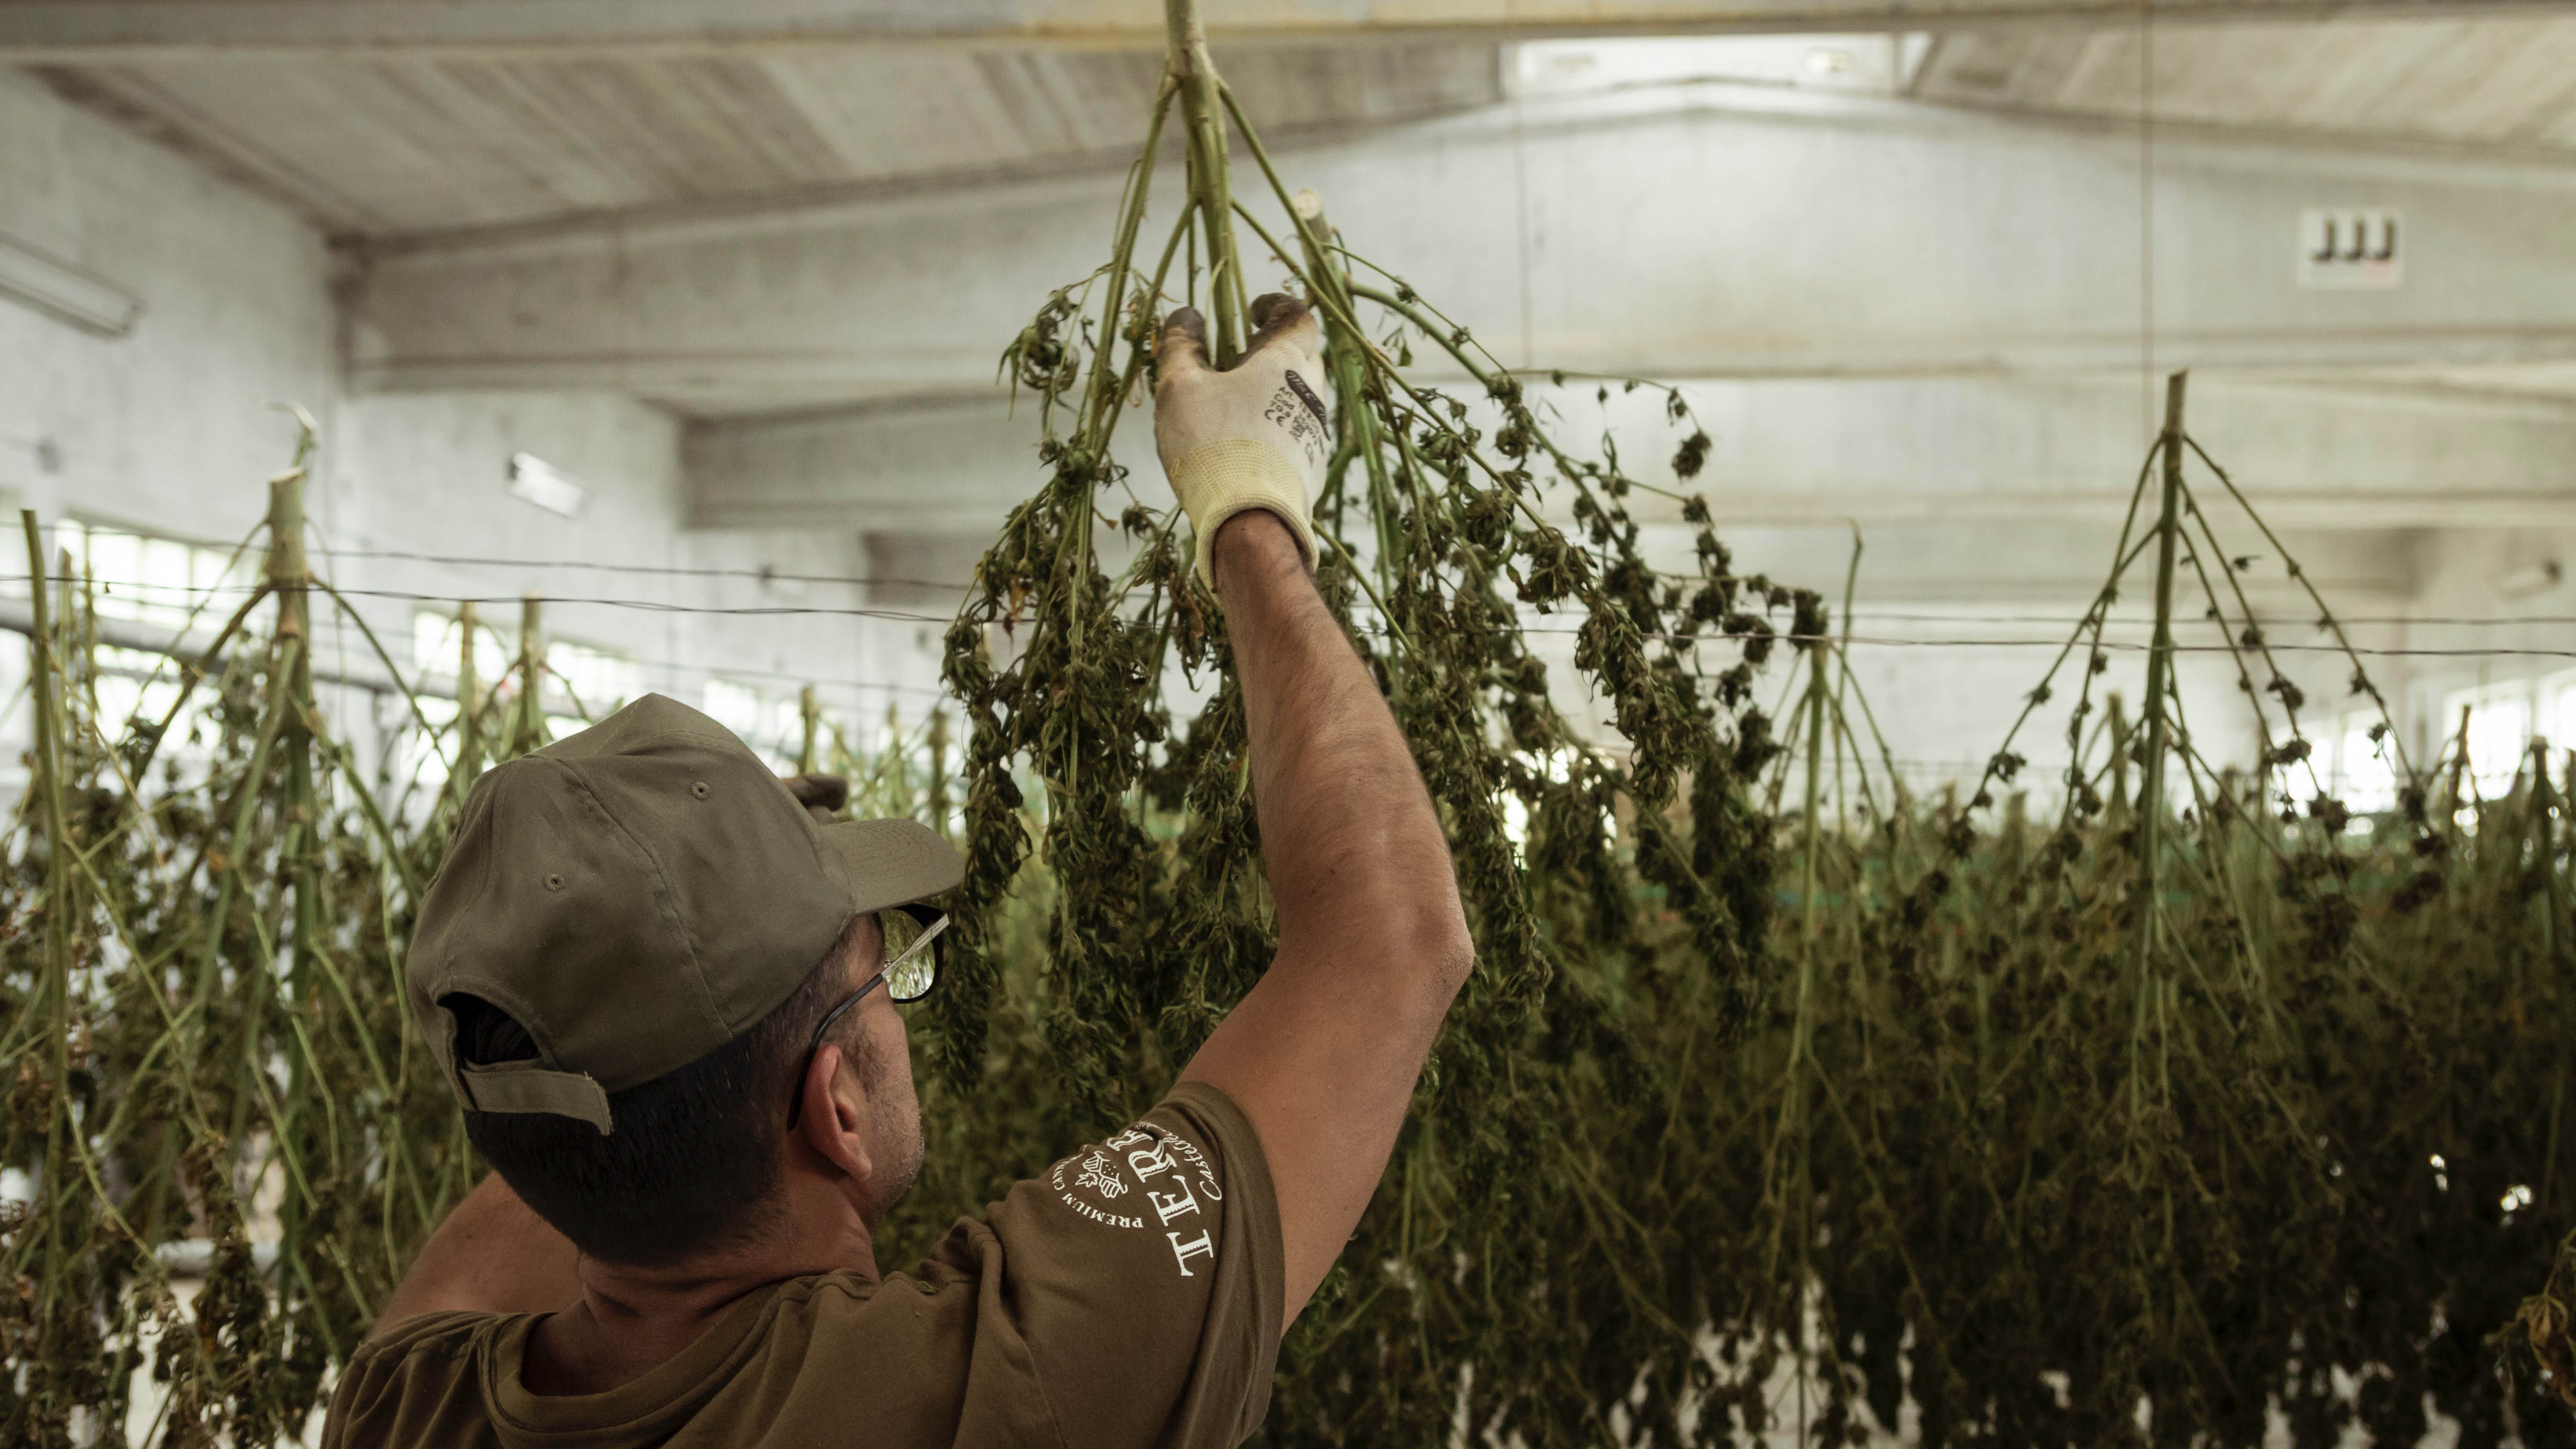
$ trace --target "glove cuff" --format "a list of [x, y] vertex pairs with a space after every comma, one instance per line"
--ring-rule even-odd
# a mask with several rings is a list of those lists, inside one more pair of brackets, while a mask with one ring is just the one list
[[1317, 548], [1309, 520], [1305, 480], [1296, 466], [1273, 446], [1246, 438], [1212, 441], [1191, 452], [1169, 470], [1170, 482], [1195, 524], [1195, 567], [1201, 582], [1214, 592], [1211, 564], [1212, 541], [1220, 526], [1241, 512], [1257, 509], [1270, 511], [1288, 525], [1309, 573], [1317, 566]]

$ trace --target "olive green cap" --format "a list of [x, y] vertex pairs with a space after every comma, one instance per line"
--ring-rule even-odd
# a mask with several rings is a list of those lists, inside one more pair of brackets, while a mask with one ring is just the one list
[[[586, 730], [487, 772], [471, 788], [440, 871], [425, 898], [404, 968], [409, 1005], [457, 1094], [473, 1111], [557, 1113], [613, 1130], [607, 1097], [685, 1066], [742, 1033], [785, 1000], [823, 958], [853, 915], [921, 901], [956, 887], [964, 870], [957, 852], [927, 826], [904, 818], [821, 823], [737, 736], [704, 715], [661, 695], [647, 695]], [[487, 1067], [458, 1062], [455, 1015], [442, 1003], [458, 993], [484, 998], [528, 1028], [539, 1058]]]

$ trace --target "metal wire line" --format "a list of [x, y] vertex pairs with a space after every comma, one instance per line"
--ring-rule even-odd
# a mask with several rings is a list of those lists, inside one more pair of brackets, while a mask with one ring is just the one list
[[[812, 614], [887, 618], [902, 621], [948, 623], [955, 617], [884, 608], [841, 608], [787, 605], [732, 607], [683, 605], [644, 600], [523, 594], [479, 596], [335, 586], [342, 595], [433, 603], [513, 604], [532, 598], [542, 602], [585, 603], [663, 612], [731, 614]], [[701, 570], [573, 561], [554, 563], [532, 560], [481, 559], [452, 556], [439, 561], [518, 567], [558, 567], [647, 574], [859, 585], [877, 584], [957, 590], [971, 585], [905, 578], [765, 573], [755, 570]], [[2499, 628], [2529, 625], [2576, 626], [2576, 614], [2513, 616], [2387, 615], [2336, 615], [2336, 621], [2348, 626], [2409, 626]], [[2043, 613], [1986, 614], [1917, 609], [1854, 608], [1853, 620], [1981, 625], [2068, 624], [2069, 616]], [[223, 584], [201, 586], [48, 574], [45, 582], [95, 585], [103, 589], [180, 594], [246, 593], [260, 585]], [[2179, 618], [2176, 625], [2223, 623], [2231, 629], [2249, 626], [2263, 628], [2326, 627], [2323, 620], [2305, 614]], [[2105, 618], [2106, 626], [2151, 627], [2151, 616], [2124, 615]], [[25, 583], [29, 575], [0, 575], [0, 583]], [[379, 556], [430, 559], [437, 556], [386, 553]], [[1729, 581], [1746, 582], [1750, 576], [1732, 576]]]
[[510, 604], [527, 602], [612, 607], [646, 612], [735, 616], [781, 616], [814, 615], [875, 618], [895, 621], [943, 624], [953, 622], [953, 615], [938, 615], [883, 608], [792, 605], [733, 606], [682, 605], [659, 601], [615, 598], [528, 594], [489, 596], [449, 596], [408, 591], [335, 587], [334, 592], [345, 597], [361, 597], [432, 603]]
[[[808, 606], [716, 607], [597, 597], [528, 595], [457, 599], [450, 596], [391, 590], [339, 589], [340, 595], [435, 603], [505, 604], [523, 602], [600, 605], [653, 612], [723, 616], [821, 616], [878, 618], [902, 622], [949, 624], [954, 616], [921, 614], [902, 610]], [[2344, 646], [2340, 644], [2270, 642], [2264, 646], [2276, 652], [2311, 652], [2376, 657], [2435, 658], [2485, 658], [2524, 657], [2576, 660], [2576, 649]], [[2064, 638], [1920, 638], [1778, 632], [1764, 637], [1787, 643], [1837, 643], [1894, 648], [2057, 648], [2066, 644]], [[1666, 643], [1743, 643], [1743, 636], [1641, 630], [1641, 636]], [[2210, 644], [2173, 643], [2169, 651], [2179, 654], [2239, 652], [2248, 646], [2233, 641]], [[1525, 635], [1578, 636], [1582, 628], [1521, 625], [1509, 631]], [[2096, 646], [2104, 652], [2149, 652], [2152, 644], [2105, 639]], [[247, 593], [257, 586], [218, 586], [193, 592]], [[1361, 633], [1386, 638], [1391, 632], [1385, 625], [1361, 625]], [[0, 582], [27, 582], [26, 576], [0, 575]], [[709, 673], [744, 672], [719, 667]]]
[[[785, 572], [771, 569], [702, 568], [580, 560], [509, 558], [390, 549], [346, 548], [320, 541], [308, 543], [308, 553], [338, 559], [371, 559], [413, 561], [444, 565], [520, 569], [576, 569], [642, 575], [709, 578], [738, 578], [762, 582], [787, 582], [858, 586], [878, 585], [956, 590], [972, 588], [971, 581], [934, 580], [892, 576], [860, 576]], [[216, 540], [184, 535], [146, 534], [119, 528], [106, 530], [116, 535], [143, 541], [177, 543], [223, 553], [245, 547], [242, 539]]]
[[312, 550], [333, 558], [408, 560], [446, 565], [522, 569], [575, 569], [657, 576], [705, 578], [739, 578], [768, 583], [787, 582], [855, 586], [889, 586], [957, 590], [972, 588], [971, 582], [930, 580], [904, 577], [792, 573], [769, 569], [697, 568], [571, 560], [508, 559], [460, 555], [443, 555], [400, 550], [343, 549], [323, 547]]
[[[781, 680], [818, 686], [947, 697], [947, 691], [937, 686], [817, 675], [807, 672], [756, 668], [730, 662], [715, 663], [660, 657], [645, 657], [614, 651], [617, 659], [649, 671], [659, 670], [674, 676], [700, 674], [729, 679], [756, 678]], [[317, 643], [316, 652], [326, 647], [346, 651], [355, 632], [350, 626], [337, 620], [318, 621], [330, 632], [328, 644]], [[169, 651], [176, 657], [185, 657], [184, 641], [174, 640]], [[0, 582], [25, 582], [24, 576], [0, 576]], [[211, 627], [212, 621], [201, 621], [201, 627]]]
[[[880, 618], [899, 621], [947, 624], [953, 617], [882, 608], [793, 605], [727, 606], [687, 605], [661, 601], [603, 597], [526, 594], [480, 596], [332, 586], [327, 591], [342, 596], [444, 604], [508, 605], [526, 602], [607, 606], [649, 612], [722, 615], [820, 615]], [[94, 585], [112, 592], [119, 589], [196, 595], [246, 595], [272, 586], [265, 584], [220, 584], [200, 587], [158, 583], [105, 581], [82, 576], [46, 575], [42, 583]], [[29, 583], [28, 575], [0, 575], [0, 583]], [[312, 592], [325, 592], [318, 582]]]
[[[962, 591], [974, 588], [972, 581], [936, 580], [905, 577], [790, 573], [759, 569], [715, 569], [570, 560], [507, 559], [464, 555], [440, 555], [397, 550], [320, 549], [315, 550], [335, 557], [414, 560], [449, 565], [525, 569], [565, 568], [655, 576], [745, 579], [762, 582], [796, 582], [858, 587], [887, 586]], [[2451, 627], [2506, 627], [2523, 624], [2576, 625], [2576, 615], [2528, 616], [2444, 616], [2354, 615], [2337, 617], [2343, 624], [2367, 626], [2420, 625]], [[1853, 610], [1853, 619], [1978, 624], [2045, 624], [2066, 622], [2061, 616], [2040, 614], [1972, 614], [1865, 608]], [[2262, 627], [2323, 626], [2308, 617], [2260, 616], [2235, 621]], [[1658, 573], [1658, 577], [1684, 581], [1750, 583], [1758, 576]], [[2106, 619], [2109, 624], [2151, 625], [2152, 620], [2143, 616]], [[175, 585], [148, 585], [173, 590]]]
[[[925, 579], [897, 576], [791, 573], [765, 569], [701, 568], [579, 560], [508, 558], [381, 549], [343, 549], [316, 544], [311, 551], [337, 558], [394, 559], [462, 566], [520, 569], [574, 569], [648, 576], [743, 579], [763, 583], [792, 582], [858, 587], [885, 586], [964, 591], [974, 587], [972, 581]], [[2347, 625], [2379, 626], [2506, 627], [2523, 624], [2576, 625], [2576, 615], [2478, 616], [2343, 615], [2338, 621]], [[1852, 611], [1855, 619], [1976, 624], [2065, 623], [2063, 616], [2044, 614], [1978, 614], [1890, 609], [1863, 608]], [[1718, 575], [1657, 571], [1658, 578], [1685, 582], [1776, 583], [1769, 575]], [[2234, 621], [2264, 627], [2323, 626], [2313, 618], [2269, 615]], [[97, 580], [108, 587], [203, 592], [184, 585]], [[2126, 616], [2105, 620], [2111, 624], [2150, 625], [2149, 617]], [[452, 595], [420, 596], [427, 602], [458, 602]], [[0, 576], [10, 582], [25, 582], [25, 576]], [[176, 539], [204, 547], [217, 546], [197, 540]]]

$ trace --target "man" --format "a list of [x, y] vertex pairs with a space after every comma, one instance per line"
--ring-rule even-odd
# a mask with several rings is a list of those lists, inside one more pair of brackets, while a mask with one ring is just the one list
[[412, 1007], [467, 1108], [468, 1133], [497, 1169], [438, 1229], [341, 1377], [324, 1434], [327, 1445], [487, 1446], [1234, 1445], [1259, 1425], [1281, 1334], [1316, 1289], [1372, 1196], [1438, 1024], [1470, 968], [1471, 949], [1437, 818], [1385, 704], [1313, 588], [1308, 502], [1328, 452], [1315, 320], [1290, 298], [1266, 297], [1253, 350], [1230, 371], [1207, 368], [1198, 314], [1176, 313], [1159, 342], [1156, 443], [1196, 531], [1197, 565], [1224, 606], [1247, 714], [1252, 777], [1280, 941], [1274, 964], [1192, 1059], [1162, 1105], [957, 1226], [913, 1274], [880, 1272], [870, 1234], [912, 1179], [923, 1153], [900, 1002], [933, 989], [940, 917], [924, 903], [961, 879], [954, 852], [910, 821], [817, 823], [735, 738], [686, 708], [655, 697], [477, 782], [405, 963]]

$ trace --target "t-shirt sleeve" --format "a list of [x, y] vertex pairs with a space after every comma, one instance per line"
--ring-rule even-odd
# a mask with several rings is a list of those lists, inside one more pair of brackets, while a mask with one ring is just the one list
[[496, 1314], [450, 1311], [407, 1318], [360, 1345], [343, 1367], [328, 1408], [320, 1443], [323, 1449], [354, 1449], [371, 1444], [469, 1444], [468, 1427], [483, 1422], [481, 1399], [469, 1358], [474, 1337], [503, 1318]]
[[1206, 1083], [1184, 1082], [1136, 1123], [1059, 1161], [1042, 1177], [1017, 1184], [987, 1220], [1002, 1246], [1002, 1293], [1067, 1448], [1234, 1446], [1255, 1431], [1265, 1412], [1281, 1334], [1284, 1276], [1281, 1228], [1266, 1160], [1249, 1120], [1223, 1092]]

